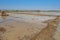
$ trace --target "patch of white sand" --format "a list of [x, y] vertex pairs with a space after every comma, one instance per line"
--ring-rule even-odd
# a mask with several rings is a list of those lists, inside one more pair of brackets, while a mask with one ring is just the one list
[[57, 27], [57, 29], [54, 35], [55, 40], [60, 40], [60, 21]]

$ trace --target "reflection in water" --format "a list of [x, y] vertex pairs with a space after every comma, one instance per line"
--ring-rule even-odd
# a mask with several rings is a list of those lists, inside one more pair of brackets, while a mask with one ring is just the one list
[[1, 17], [4, 21], [7, 17], [8, 16], [1, 16]]
[[1, 18], [0, 23], [2, 23], [6, 21], [7, 17], [8, 16], [0, 16]]

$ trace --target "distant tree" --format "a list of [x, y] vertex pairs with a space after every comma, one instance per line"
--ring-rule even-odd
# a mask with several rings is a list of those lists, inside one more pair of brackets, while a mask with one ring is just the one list
[[40, 12], [40, 10], [37, 10], [37, 12]]
[[1, 14], [1, 9], [0, 12]]
[[16, 10], [16, 12], [19, 12], [19, 10]]

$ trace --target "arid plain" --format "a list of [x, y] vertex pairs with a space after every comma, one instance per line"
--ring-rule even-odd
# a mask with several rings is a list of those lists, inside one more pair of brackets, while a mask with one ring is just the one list
[[[3, 32], [2, 31], [0, 31], [0, 38], [1, 40], [60, 40], [59, 36], [60, 37], [60, 16], [54, 16], [53, 14], [52, 16], [50, 14], [48, 15], [47, 14], [44, 14], [44, 13], [42, 14], [39, 13], [37, 14], [37, 12], [33, 13], [32, 12], [26, 12], [24, 13], [24, 12], [22, 12], [20, 13], [20, 12], [19, 13], [15, 13], [13, 12], [13, 13], [8, 13], [9, 14], [9, 16], [0, 16], [0, 28], [4, 28], [5, 29], [5, 32], [3, 31]], [[4, 32], [4, 33], [3, 32]]]

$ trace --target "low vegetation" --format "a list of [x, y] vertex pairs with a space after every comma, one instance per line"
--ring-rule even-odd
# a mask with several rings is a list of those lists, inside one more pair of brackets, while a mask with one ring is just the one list
[[2, 11], [13, 12], [60, 12], [60, 10], [0, 10], [0, 13]]

